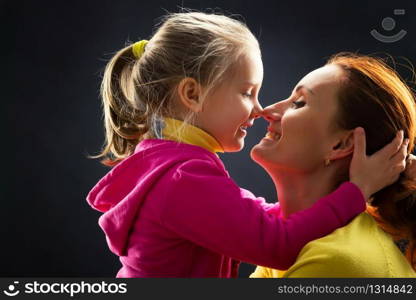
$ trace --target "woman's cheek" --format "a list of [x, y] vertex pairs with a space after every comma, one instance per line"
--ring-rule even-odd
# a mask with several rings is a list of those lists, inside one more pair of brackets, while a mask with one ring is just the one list
[[285, 115], [281, 121], [282, 131], [283, 137], [285, 137], [286, 141], [292, 149], [292, 151], [299, 153], [303, 152], [303, 150], [307, 149], [311, 150], [312, 146], [319, 142], [316, 138], [316, 129], [313, 121], [306, 115], [299, 112], [294, 111]]
[[291, 112], [288, 112], [282, 117], [281, 122], [281, 127], [280, 129], [282, 134], [287, 137], [290, 138], [298, 136], [300, 134], [299, 129], [302, 128], [302, 118], [299, 118], [295, 113]]

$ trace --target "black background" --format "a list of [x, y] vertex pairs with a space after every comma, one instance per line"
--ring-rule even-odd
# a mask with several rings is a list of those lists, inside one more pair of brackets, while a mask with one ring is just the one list
[[[1, 125], [2, 174], [0, 220], [1, 244], [0, 276], [13, 277], [25, 276], [72, 277], [114, 277], [120, 266], [118, 259], [109, 251], [103, 234], [97, 223], [100, 214], [89, 207], [85, 200], [87, 193], [108, 170], [96, 161], [87, 159], [87, 154], [97, 154], [104, 140], [99, 89], [101, 74], [107, 60], [129, 40], [134, 41], [150, 37], [158, 18], [167, 11], [178, 12], [183, 7], [205, 11], [209, 9], [241, 15], [259, 40], [262, 47], [265, 75], [260, 101], [264, 106], [287, 97], [295, 84], [308, 72], [323, 65], [328, 57], [340, 51], [357, 51], [364, 54], [387, 53], [402, 62], [406, 59], [416, 63], [416, 2], [412, 1], [207, 1], [132, 1], [10, 1], [0, 1], [0, 9], [2, 41], [1, 101], [4, 112]], [[273, 184], [264, 171], [249, 159], [249, 150], [266, 132], [266, 122], [259, 120], [249, 132], [244, 150], [239, 153], [223, 154], [221, 158], [238, 184], [271, 201], [276, 200]], [[384, 34], [394, 34], [403, 28], [408, 34], [400, 41], [390, 44], [379, 42], [369, 34], [373, 28]], [[385, 16], [396, 19], [396, 27], [390, 33], [382, 29], [381, 22]], [[240, 277], [247, 277], [255, 267], [244, 264], [240, 270]], [[393, 16], [394, 8], [406, 9], [406, 15]], [[410, 80], [411, 74], [403, 69], [401, 75]]]

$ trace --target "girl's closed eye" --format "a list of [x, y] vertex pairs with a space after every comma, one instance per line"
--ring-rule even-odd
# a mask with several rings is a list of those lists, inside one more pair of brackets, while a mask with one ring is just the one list
[[247, 97], [251, 97], [252, 96], [251, 92], [246, 92], [242, 94], [244, 95], [242, 96]]

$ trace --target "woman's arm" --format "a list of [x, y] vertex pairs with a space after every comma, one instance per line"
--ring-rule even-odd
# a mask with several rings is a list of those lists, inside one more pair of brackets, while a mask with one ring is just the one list
[[252, 278], [278, 278], [277, 273], [279, 271], [268, 268], [259, 266], [257, 266], [255, 270], [249, 277]]
[[342, 278], [365, 277], [369, 270], [374, 271], [369, 265], [364, 264], [360, 258], [361, 253], [356, 253], [352, 255], [343, 252], [343, 249], [327, 249], [323, 248], [321, 249], [317, 249], [311, 253], [307, 253], [301, 257], [299, 259], [289, 270], [284, 273], [283, 278]]

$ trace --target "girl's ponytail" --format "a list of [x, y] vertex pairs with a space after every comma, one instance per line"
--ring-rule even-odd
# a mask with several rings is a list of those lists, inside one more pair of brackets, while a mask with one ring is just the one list
[[108, 63], [105, 69], [101, 86], [101, 94], [104, 113], [105, 135], [105, 144], [104, 148], [100, 154], [91, 158], [97, 158], [104, 157], [101, 163], [107, 166], [113, 166], [133, 153], [136, 145], [142, 140], [144, 136], [149, 131], [148, 118], [149, 120], [148, 111], [145, 104], [139, 108], [137, 102], [135, 88], [135, 82], [133, 73], [136, 71], [138, 60], [133, 53], [133, 44], [118, 51]]
[[[204, 88], [204, 93], [198, 100], [203, 103], [209, 91], [221, 83], [228, 72], [247, 48], [259, 50], [258, 41], [245, 25], [239, 21], [222, 15], [200, 13], [196, 12], [184, 12], [186, 13], [168, 14], [146, 45], [141, 41], [122, 49], [115, 54], [106, 67], [101, 87], [101, 93], [103, 104], [106, 142], [101, 153], [93, 158], [104, 158], [101, 162], [108, 166], [113, 166], [133, 153], [136, 145], [145, 138], [158, 138], [161, 125], [160, 120], [166, 117], [177, 118], [185, 122], [192, 122], [192, 112], [178, 105], [176, 99], [177, 93], [176, 89], [181, 80], [188, 77], [193, 78]], [[147, 47], [143, 53], [143, 46]]]

